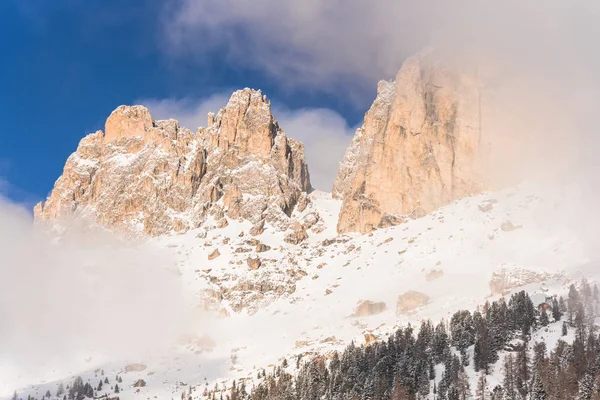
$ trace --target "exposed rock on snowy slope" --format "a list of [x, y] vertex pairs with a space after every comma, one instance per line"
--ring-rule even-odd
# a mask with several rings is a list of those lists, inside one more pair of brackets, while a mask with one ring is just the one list
[[489, 285], [493, 295], [503, 295], [510, 292], [510, 290], [530, 284], [538, 283], [554, 279], [561, 279], [561, 273], [552, 274], [546, 273], [539, 273], [522, 268], [515, 268], [513, 269], [501, 269], [498, 271], [493, 273]]
[[211, 215], [221, 229], [228, 224], [227, 219], [249, 220], [258, 226], [263, 226], [265, 222], [284, 232], [290, 225], [292, 211], [303, 211], [307, 206], [307, 193], [310, 189], [310, 182], [302, 143], [286, 137], [271, 114], [270, 103], [259, 91], [244, 89], [234, 93], [226, 106], [215, 115], [208, 114], [208, 128], [202, 128], [196, 133], [181, 127], [176, 120], [153, 121], [147, 109], [141, 106], [120, 106], [107, 119], [104, 133], [99, 131], [82, 139], [76, 152], [71, 155], [49, 198], [35, 207], [36, 221], [47, 220], [55, 222], [66, 217], [89, 218], [109, 228], [155, 235], [183, 231], [201, 226]]
[[396, 310], [397, 315], [406, 314], [412, 312], [418, 308], [425, 305], [429, 302], [430, 298], [426, 295], [420, 292], [414, 291], [411, 290], [400, 295], [398, 298]]
[[481, 160], [482, 147], [480, 109], [480, 92], [478, 82], [473, 76], [449, 70], [434, 64], [426, 53], [409, 58], [398, 73], [395, 82], [379, 82], [377, 97], [365, 117], [363, 126], [359, 129], [346, 153], [333, 187], [333, 197], [343, 200], [338, 226], [338, 232], [368, 232], [374, 229], [397, 224], [403, 221], [402, 216], [421, 216], [455, 200], [480, 191], [486, 187]]

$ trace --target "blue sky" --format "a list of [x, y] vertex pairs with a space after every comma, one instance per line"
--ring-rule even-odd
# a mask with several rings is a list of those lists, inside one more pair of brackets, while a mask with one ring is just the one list
[[[198, 26], [187, 22], [185, 32], [174, 32], [170, 26], [187, 14], [186, 1], [136, 0], [2, 0], [0, 4], [0, 50], [3, 60], [0, 66], [0, 191], [14, 201], [31, 204], [45, 198], [60, 174], [66, 158], [74, 151], [79, 140], [86, 134], [102, 128], [106, 118], [116, 106], [146, 100], [154, 104], [167, 101], [188, 110], [212, 95], [225, 100], [224, 94], [246, 86], [262, 89], [272, 100], [273, 105], [293, 119], [298, 117], [294, 110], [312, 111], [325, 109], [328, 116], [333, 118], [343, 134], [351, 135], [351, 128], [360, 122], [375, 93], [377, 78], [350, 73], [329, 85], [325, 76], [314, 82], [294, 84], [294, 76], [287, 77], [285, 67], [275, 72], [266, 68], [255, 60], [237, 56], [233, 47], [260, 48], [262, 38], [244, 34], [244, 26], [219, 26], [207, 28], [216, 39], [208, 39], [201, 20]], [[197, 40], [207, 45], [200, 51], [193, 45]], [[313, 122], [318, 125], [323, 118], [320, 114]], [[160, 118], [166, 110], [157, 110]], [[309, 69], [307, 76], [314, 75]]]
[[[453, 63], [474, 57], [502, 64], [506, 75], [557, 93], [543, 99], [567, 99], [563, 93], [571, 92], [579, 102], [569, 101], [568, 106], [595, 116], [597, 92], [598, 49], [589, 38], [597, 37], [599, 8], [596, 2], [547, 0], [542, 8], [520, 0], [489, 2], [430, 0], [381, 0], [374, 2], [353, 0], [0, 0], [0, 167], [0, 194], [28, 206], [46, 196], [61, 173], [65, 160], [85, 134], [101, 129], [108, 114], [120, 104], [145, 103], [155, 119], [174, 117], [190, 128], [205, 124], [207, 111], [218, 111], [234, 89], [249, 87], [260, 89], [271, 98], [274, 114], [287, 134], [304, 142], [313, 186], [328, 191], [344, 150], [374, 97], [379, 79], [392, 79], [405, 58], [430, 45]], [[529, 95], [539, 92], [539, 88], [522, 91]]]

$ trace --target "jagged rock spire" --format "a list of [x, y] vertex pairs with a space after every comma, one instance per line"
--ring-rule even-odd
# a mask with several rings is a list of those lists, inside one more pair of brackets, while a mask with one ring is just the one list
[[278, 229], [286, 230], [292, 222], [292, 212], [305, 208], [310, 182], [302, 144], [286, 137], [271, 114], [270, 103], [260, 91], [245, 89], [234, 93], [226, 106], [215, 115], [209, 115], [209, 126], [196, 132], [180, 127], [176, 120], [155, 121], [144, 106], [119, 106], [107, 119], [104, 132], [99, 131], [82, 139], [76, 152], [68, 158], [63, 173], [46, 201], [35, 207], [35, 220], [56, 222], [69, 217], [84, 217], [110, 228], [156, 235], [198, 227], [211, 215], [216, 219], [246, 219], [258, 224], [265, 221]]
[[419, 216], [432, 211], [456, 199], [481, 191], [485, 186], [481, 165], [479, 87], [476, 80], [471, 76], [448, 70], [433, 63], [425, 53], [408, 59], [397, 74], [395, 82], [380, 82], [377, 97], [365, 117], [363, 126], [359, 129], [346, 153], [333, 188], [333, 196], [344, 201], [338, 223], [338, 232], [368, 232], [374, 229], [399, 223], [407, 216]]

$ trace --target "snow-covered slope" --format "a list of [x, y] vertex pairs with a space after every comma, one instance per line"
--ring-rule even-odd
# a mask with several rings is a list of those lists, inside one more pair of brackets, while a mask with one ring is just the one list
[[[428, 318], [437, 321], [462, 308], [473, 309], [487, 300], [525, 288], [541, 303], [547, 294], [563, 293], [570, 280], [585, 276], [591, 280], [597, 279], [586, 244], [561, 210], [573, 202], [574, 190], [542, 195], [538, 187], [521, 187], [465, 198], [424, 217], [366, 235], [336, 235], [336, 223], [341, 203], [325, 192], [311, 193], [312, 206], [295, 217], [311, 219], [317, 210], [320, 219], [307, 240], [298, 246], [283, 241], [286, 233], [267, 227], [260, 236], [250, 236], [251, 223], [231, 221], [225, 228], [199, 229], [182, 234], [151, 239], [151, 244], [172, 252], [183, 283], [189, 308], [188, 327], [169, 355], [118, 360], [101, 354], [81, 354], [80, 361], [67, 367], [45, 366], [41, 375], [30, 376], [0, 361], [0, 395], [10, 396], [15, 388], [23, 398], [30, 394], [39, 397], [48, 390], [54, 395], [59, 382], [69, 382], [71, 376], [80, 375], [96, 388], [103, 369], [110, 382], [99, 394], [108, 393], [117, 373], [122, 379], [120, 399], [176, 398], [193, 386], [192, 398], [199, 397], [207, 386], [233, 378], [251, 380], [261, 370], [280, 363], [285, 356], [292, 366], [299, 355], [326, 354], [355, 340], [360, 343], [384, 337], [396, 327]], [[138, 362], [146, 366], [142, 370], [125, 372], [125, 366]], [[131, 387], [139, 379], [145, 380], [146, 387]]]

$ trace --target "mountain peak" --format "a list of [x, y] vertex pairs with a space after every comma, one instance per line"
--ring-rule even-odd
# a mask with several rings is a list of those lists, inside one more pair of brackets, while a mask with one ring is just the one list
[[105, 136], [106, 140], [117, 140], [124, 137], [139, 136], [144, 136], [152, 127], [152, 123], [153, 121], [149, 111], [146, 107], [138, 105], [132, 106], [128, 106], [122, 105], [113, 111], [108, 118], [105, 125]]
[[455, 200], [479, 192], [486, 187], [481, 163], [480, 92], [475, 80], [462, 73], [434, 64], [425, 53], [407, 59], [398, 73], [394, 82], [379, 81], [377, 97], [365, 117], [363, 126], [358, 130], [341, 164], [333, 189], [333, 196], [343, 201], [338, 224], [338, 232], [365, 232], [402, 222], [406, 217], [421, 216]]
[[308, 169], [304, 159], [304, 149], [301, 143], [287, 137], [271, 114], [270, 103], [258, 90], [244, 89], [234, 92], [227, 105], [216, 114], [208, 115], [208, 128], [200, 128], [197, 133], [183, 128], [174, 120], [155, 121], [145, 106], [119, 106], [107, 119], [104, 134], [99, 131], [82, 139], [76, 152], [71, 155], [49, 198], [35, 208], [35, 220], [56, 222], [72, 216], [87, 217], [110, 229], [141, 232], [152, 236], [196, 228], [213, 220], [220, 226], [226, 225], [226, 218], [248, 220], [255, 224], [267, 224], [278, 230], [284, 230], [293, 225], [293, 212], [305, 209], [310, 185]]

